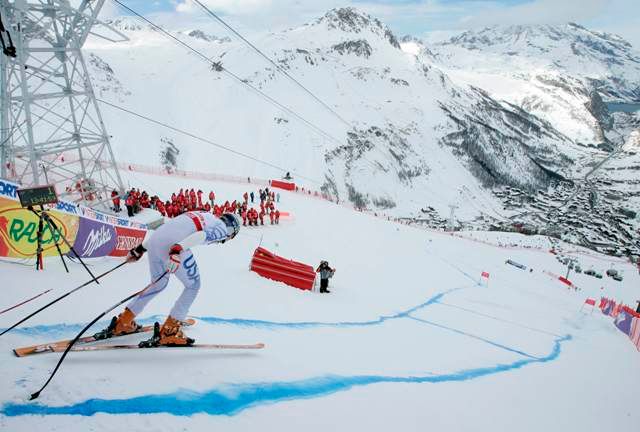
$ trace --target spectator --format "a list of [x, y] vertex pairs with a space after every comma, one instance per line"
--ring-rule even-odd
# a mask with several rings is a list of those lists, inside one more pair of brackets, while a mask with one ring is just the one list
[[252, 190], [250, 194], [251, 203], [254, 203], [254, 193]]
[[244, 202], [247, 203], [248, 201], [248, 194], [246, 191], [243, 195]]
[[320, 273], [321, 281], [320, 289], [320, 293], [330, 293], [328, 286], [329, 280], [334, 274], [336, 270], [330, 267], [328, 261], [322, 261], [316, 270], [317, 273]]
[[279, 203], [280, 201], [280, 193], [278, 193], [280, 192], [276, 193], [276, 202]]
[[259, 214], [260, 224], [263, 225], [264, 225], [264, 219], [265, 213], [263, 208]]
[[112, 201], [114, 206], [113, 210], [117, 213], [121, 212], [120, 201], [119, 193], [115, 190], [114, 189], [111, 193]]
[[129, 192], [125, 200], [125, 205], [127, 209], [127, 213], [129, 217], [133, 217], [134, 215], [134, 197], [133, 192]]
[[275, 214], [272, 210], [269, 214], [270, 224], [273, 225], [274, 223]]
[[280, 212], [280, 211], [276, 209], [275, 214], [275, 223], [278, 224], [279, 224]]

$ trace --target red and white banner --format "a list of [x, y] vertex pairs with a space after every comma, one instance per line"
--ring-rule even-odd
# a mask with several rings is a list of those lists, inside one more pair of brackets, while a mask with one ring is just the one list
[[632, 321], [629, 337], [639, 351], [640, 351], [640, 318], [638, 317], [634, 317]]
[[136, 247], [142, 243], [146, 235], [146, 231], [135, 229], [115, 226], [116, 234], [116, 242], [115, 247], [109, 255], [121, 257], [126, 256], [129, 250]]
[[596, 301], [595, 299], [587, 298], [584, 303], [595, 307]]

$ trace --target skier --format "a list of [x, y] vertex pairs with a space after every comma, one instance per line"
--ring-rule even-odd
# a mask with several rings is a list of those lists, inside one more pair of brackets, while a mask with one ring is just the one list
[[144, 292], [132, 300], [118, 317], [113, 317], [111, 323], [106, 329], [95, 335], [97, 340], [137, 332], [141, 327], [134, 320], [151, 300], [168, 286], [169, 274], [174, 273], [184, 286], [184, 290], [175, 303], [160, 331], [150, 339], [141, 343], [140, 347], [151, 347], [160, 345], [173, 346], [182, 346], [194, 344], [194, 340], [185, 336], [181, 329], [181, 323], [185, 318], [200, 288], [200, 277], [197, 264], [190, 248], [202, 244], [223, 243], [234, 238], [240, 230], [240, 224], [235, 215], [227, 213], [218, 218], [207, 212], [187, 212], [167, 222], [158, 228], [151, 237], [135, 248], [130, 250], [127, 259], [128, 263], [138, 261], [148, 250], [151, 281], [157, 280], [164, 272], [168, 273], [152, 286], [149, 291]]

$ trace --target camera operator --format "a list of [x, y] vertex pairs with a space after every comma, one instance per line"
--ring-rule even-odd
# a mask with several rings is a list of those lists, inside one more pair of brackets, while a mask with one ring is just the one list
[[331, 293], [328, 289], [329, 280], [334, 274], [336, 270], [330, 267], [328, 261], [322, 261], [316, 270], [317, 273], [320, 273], [321, 282], [320, 287], [320, 293]]

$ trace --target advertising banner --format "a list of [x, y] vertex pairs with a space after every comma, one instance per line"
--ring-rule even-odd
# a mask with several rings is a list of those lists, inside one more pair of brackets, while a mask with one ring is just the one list
[[[60, 201], [53, 205], [46, 206], [49, 215], [69, 242], [81, 257], [86, 258], [109, 256], [126, 256], [127, 252], [141, 243], [146, 235], [146, 225], [110, 215], [70, 202]], [[0, 178], [0, 256], [16, 258], [30, 258], [35, 256], [37, 248], [37, 237], [39, 220], [36, 215], [20, 205], [17, 192], [19, 185]], [[57, 255], [56, 244], [57, 242], [63, 254], [68, 253], [69, 249], [59, 234], [45, 223], [43, 227], [42, 243], [44, 256]]]
[[[37, 237], [39, 222], [38, 217], [30, 211], [23, 209], [17, 201], [0, 196], [0, 256], [19, 258], [27, 258], [35, 256], [37, 248]], [[68, 214], [52, 211], [48, 214], [71, 245], [75, 241], [79, 223], [79, 217]], [[42, 243], [44, 256], [50, 256], [58, 253], [54, 244], [58, 243], [62, 253], [67, 253], [69, 249], [59, 234], [45, 223], [43, 227]]]
[[74, 246], [74, 248], [79, 255], [84, 258], [101, 257], [109, 255], [115, 248], [117, 241], [117, 236], [115, 227], [110, 225], [81, 217], [79, 226]]
[[115, 227], [116, 235], [116, 241], [115, 248], [111, 251], [110, 256], [117, 256], [119, 257], [126, 256], [129, 250], [136, 247], [142, 243], [147, 231], [130, 228], [126, 228], [117, 226]]

